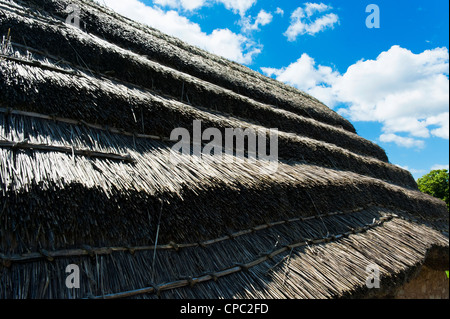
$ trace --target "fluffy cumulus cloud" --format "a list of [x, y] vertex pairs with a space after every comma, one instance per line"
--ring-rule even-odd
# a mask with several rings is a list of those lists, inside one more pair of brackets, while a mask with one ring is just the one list
[[260, 26], [264, 26], [269, 24], [271, 23], [273, 19], [273, 15], [272, 14], [265, 11], [266, 10], [261, 10], [255, 19], [250, 16], [241, 18], [240, 24], [242, 27], [242, 31], [246, 32], [260, 30]]
[[349, 67], [345, 73], [341, 74], [329, 67], [315, 64], [314, 59], [305, 54], [297, 61], [282, 69], [262, 68], [264, 73], [296, 87], [316, 97], [332, 108], [339, 106], [338, 112], [354, 121], [375, 121], [383, 124], [383, 133], [380, 137], [380, 142], [394, 143], [400, 146], [411, 148], [422, 148], [425, 144], [424, 139], [434, 137], [449, 139], [449, 52], [447, 48], [438, 48], [417, 54], [398, 46], [393, 46], [387, 51], [383, 52], [374, 60], [362, 60]]
[[225, 5], [226, 8], [233, 11], [233, 12], [238, 13], [243, 16], [257, 1], [258, 0], [216, 0], [216, 2], [219, 2]]
[[278, 6], [275, 12], [277, 14], [281, 16], [284, 16], [284, 12], [285, 14], [284, 10], [279, 7]]
[[315, 60], [306, 54], [303, 54], [297, 61], [286, 67], [280, 69], [270, 68], [260, 68], [267, 75], [273, 77], [282, 82], [286, 83], [310, 94], [330, 106], [335, 105], [335, 98], [332, 93], [332, 85], [340, 75], [338, 72], [336, 72], [330, 67], [320, 65], [316, 66]]
[[[202, 31], [200, 25], [191, 21], [174, 10], [165, 11], [159, 5], [149, 6], [137, 0], [102, 0], [98, 3], [105, 4], [115, 11], [136, 21], [146, 24], [159, 30], [167, 34], [180, 38], [188, 43], [242, 64], [251, 64], [254, 57], [261, 52], [262, 47], [243, 35], [234, 33], [228, 29], [217, 29], [208, 34]], [[205, 5], [206, 0], [155, 0], [155, 4], [174, 7], [181, 6], [186, 10], [193, 10]], [[219, 0], [223, 3], [230, 9], [239, 13], [244, 12], [257, 0]], [[262, 21], [258, 21], [260, 26]]]
[[405, 137], [401, 136], [391, 133], [388, 134], [384, 133], [379, 138], [381, 142], [388, 143], [395, 143], [397, 146], [409, 148], [416, 148], [421, 149], [425, 147], [425, 143], [423, 140], [419, 140], [409, 137]]
[[227, 9], [239, 14], [244, 15], [258, 0], [153, 0], [153, 3], [159, 5], [163, 7], [167, 7], [186, 10], [187, 11], [192, 11], [200, 8], [206, 5], [212, 5], [216, 3], [220, 3], [224, 5]]
[[302, 7], [298, 7], [291, 15], [291, 23], [284, 35], [288, 38], [289, 41], [295, 41], [299, 35], [309, 34], [310, 35], [314, 35], [329, 28], [333, 28], [339, 21], [339, 17], [334, 13], [328, 12], [333, 8], [322, 3], [319, 4], [315, 3], [307, 3]]

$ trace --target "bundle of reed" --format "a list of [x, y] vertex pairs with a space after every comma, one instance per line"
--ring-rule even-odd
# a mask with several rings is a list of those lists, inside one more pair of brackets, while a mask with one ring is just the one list
[[[55, 71], [44, 70], [40, 67], [25, 65], [10, 61], [3, 61], [0, 65], [1, 71], [0, 78], [3, 84], [1, 92], [2, 105], [25, 111], [41, 113], [115, 128], [133, 133], [141, 133], [169, 138], [174, 128], [182, 127], [192, 132], [193, 120], [201, 120], [204, 127], [220, 129], [224, 138], [226, 128], [252, 128], [256, 131], [265, 131], [267, 127], [252, 124], [192, 107], [175, 100], [165, 98], [146, 91], [128, 87], [105, 79], [101, 80], [87, 75], [80, 77]], [[372, 157], [360, 155], [345, 148], [321, 141], [280, 131], [278, 135], [279, 143], [279, 158], [310, 163], [338, 169], [353, 171], [416, 189], [416, 183], [409, 172], [398, 167]], [[23, 102], [33, 100], [32, 104]], [[360, 144], [365, 147], [370, 144]]]
[[118, 15], [112, 11], [98, 5], [91, 1], [72, 1], [60, 0], [56, 1], [38, 0], [25, 2], [16, 1], [26, 7], [38, 8], [42, 14], [49, 12], [60, 21], [65, 21], [67, 14], [65, 10], [69, 4], [75, 4], [82, 8], [82, 19], [86, 31], [121, 47], [128, 48], [139, 54], [175, 69], [249, 97], [255, 100], [276, 106], [301, 115], [342, 127], [348, 131], [355, 132], [353, 125], [310, 95], [262, 75], [243, 66], [185, 43], [158, 31]]
[[[277, 109], [216, 85], [162, 65], [134, 53], [112, 45], [93, 36], [81, 36], [74, 29], [67, 26], [57, 24], [52, 20], [32, 25], [24, 17], [19, 14], [7, 12], [7, 17], [3, 18], [2, 27], [10, 26], [23, 38], [22, 42], [28, 43], [25, 49], [44, 53], [40, 50], [53, 51], [53, 57], [56, 62], [68, 61], [77, 68], [84, 69], [88, 74], [96, 73], [103, 77], [108, 77], [116, 81], [133, 85], [161, 94], [194, 106], [220, 112], [229, 116], [236, 117], [268, 127], [276, 127], [282, 130], [345, 147], [363, 155], [371, 156], [387, 162], [387, 157], [384, 151], [374, 143], [363, 139], [357, 135], [325, 123], [281, 109]], [[106, 75], [110, 70], [114, 70], [113, 76]], [[55, 23], [53, 27], [47, 25], [51, 22]], [[18, 48], [24, 48], [24, 44], [19, 44]], [[49, 39], [44, 42], [36, 39]], [[41, 57], [47, 59], [48, 55]], [[40, 36], [35, 36], [38, 31]]]
[[[384, 151], [377, 145], [358, 136], [350, 123], [312, 97], [243, 67], [122, 17], [92, 2], [77, 0], [69, 1], [82, 7], [84, 28], [78, 29], [64, 23], [68, 0], [0, 1], [0, 34], [11, 29], [10, 47], [14, 54], [1, 54], [0, 68], [0, 298], [354, 298], [391, 296], [404, 282], [416, 277], [424, 264], [438, 270], [448, 269], [449, 215], [445, 203], [420, 192], [410, 172], [390, 164]], [[177, 127], [193, 132], [194, 121], [201, 121], [204, 128], [216, 128], [225, 136], [226, 129], [252, 129], [256, 132], [278, 127], [279, 158], [276, 172], [262, 174], [270, 162], [260, 158], [251, 160], [229, 153], [199, 156], [192, 141], [186, 153], [177, 152], [169, 135]], [[366, 286], [367, 265], [379, 266], [383, 287], [375, 292]], [[66, 266], [76, 264], [81, 271], [80, 290], [66, 287]]]

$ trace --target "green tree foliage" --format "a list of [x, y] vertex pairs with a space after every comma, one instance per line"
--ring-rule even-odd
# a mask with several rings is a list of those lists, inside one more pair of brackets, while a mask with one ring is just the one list
[[448, 170], [434, 170], [428, 174], [418, 180], [418, 184], [420, 191], [421, 191], [437, 198], [441, 199], [446, 202], [448, 209], [449, 207], [449, 174]]

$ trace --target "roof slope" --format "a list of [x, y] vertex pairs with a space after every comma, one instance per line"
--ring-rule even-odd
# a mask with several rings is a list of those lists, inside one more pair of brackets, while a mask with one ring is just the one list
[[[0, 282], [0, 298], [85, 298], [89, 297], [178, 298], [321, 298], [366, 297], [371, 293], [366, 286], [367, 266], [376, 263], [380, 268], [384, 285], [379, 294], [388, 293], [416, 273], [425, 262], [448, 267], [448, 212], [444, 203], [419, 192], [410, 173], [389, 163], [387, 156], [379, 146], [358, 136], [350, 123], [315, 99], [302, 92], [120, 16], [92, 2], [56, 0], [10, 1], [0, 0], [0, 34], [12, 33], [14, 55], [0, 55]], [[181, 163], [174, 165], [170, 160], [172, 141], [168, 138], [174, 128], [183, 127], [192, 130], [193, 120], [201, 120], [205, 128], [230, 128], [279, 129], [279, 168], [273, 175], [261, 174], [265, 161], [249, 161], [228, 155], [219, 159], [199, 161], [195, 156], [178, 154]], [[65, 267], [75, 263], [82, 269], [81, 289], [71, 290], [65, 287]], [[65, 24], [65, 9], [72, 2], [81, 6], [84, 30]]]

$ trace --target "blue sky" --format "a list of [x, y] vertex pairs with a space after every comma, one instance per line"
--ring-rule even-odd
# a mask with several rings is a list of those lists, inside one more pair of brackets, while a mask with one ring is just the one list
[[[313, 1], [307, 2], [287, 0], [272, 1], [263, 0], [96, 0], [120, 13], [180, 38], [189, 43], [243, 64], [261, 73], [287, 83], [311, 94], [351, 121], [361, 136], [375, 142], [385, 149], [391, 162], [410, 170], [417, 179], [435, 168], [448, 168], [449, 154], [449, 2], [445, 0], [416, 1], [356, 0]], [[365, 21], [370, 14], [365, 11], [368, 4], [376, 4], [380, 11], [380, 28], [368, 28]]]

